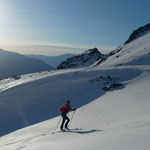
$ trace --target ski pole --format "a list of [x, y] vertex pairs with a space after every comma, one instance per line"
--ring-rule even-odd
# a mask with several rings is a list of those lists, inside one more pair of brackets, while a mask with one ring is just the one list
[[70, 121], [70, 125], [68, 126], [70, 126], [75, 113], [75, 111], [74, 111]]
[[56, 128], [55, 128], [53, 133], [51, 134], [54, 134], [61, 120], [61, 116], [56, 126]]

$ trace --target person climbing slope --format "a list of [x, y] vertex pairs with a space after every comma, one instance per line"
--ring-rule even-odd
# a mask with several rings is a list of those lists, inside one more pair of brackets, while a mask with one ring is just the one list
[[[70, 100], [67, 100], [64, 106], [64, 105], [60, 108], [61, 115], [63, 119], [62, 119], [62, 124], [61, 124], [60, 129], [61, 131], [64, 131], [63, 126], [64, 126], [64, 123], [65, 123], [65, 129], [67, 129], [67, 130], [71, 130], [68, 128], [68, 123], [70, 122], [70, 119], [68, 118], [67, 114], [71, 110], [71, 111], [75, 111], [76, 109], [72, 109], [70, 105]], [[65, 121], [67, 122], [65, 123]], [[67, 120], [67, 121], [66, 120]]]

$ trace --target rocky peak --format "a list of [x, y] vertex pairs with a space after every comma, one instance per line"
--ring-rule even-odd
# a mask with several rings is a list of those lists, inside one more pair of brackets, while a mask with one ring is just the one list
[[94, 54], [96, 54], [94, 53], [100, 54], [99, 50], [96, 48], [92, 48], [94, 49], [90, 49], [84, 52], [83, 54], [87, 54], [85, 53], [91, 54], [89, 53]]
[[149, 32], [150, 32], [150, 22], [149, 24], [145, 24], [147, 25], [141, 27], [136, 30], [134, 30], [132, 34], [131, 34], [129, 38], [124, 44], [127, 44], [140, 37], [144, 35]]
[[91, 65], [99, 59], [104, 56], [104, 55], [99, 52], [97, 48], [92, 48], [94, 49], [90, 49], [79, 55], [74, 56], [69, 58], [65, 61], [64, 61], [56, 68], [59, 69], [65, 69], [69, 68], [84, 67], [89, 66]]

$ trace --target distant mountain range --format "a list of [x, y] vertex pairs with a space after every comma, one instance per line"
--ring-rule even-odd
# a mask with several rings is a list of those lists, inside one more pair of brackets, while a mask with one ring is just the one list
[[[79, 55], [67, 54], [56, 56], [33, 55], [26, 55], [26, 56], [16, 53], [10, 52], [0, 49], [0, 79], [11, 76], [24, 74], [42, 71], [48, 70], [52, 70], [53, 68], [60, 69], [74, 68], [81, 67], [95, 66], [99, 65], [104, 66], [110, 66], [131, 65], [149, 65], [150, 63], [150, 56], [149, 45], [150, 33], [149, 35], [150, 29], [150, 24], [146, 24], [146, 25], [139, 28], [133, 31], [133, 32], [129, 37], [127, 41], [121, 46], [120, 46], [113, 51], [112, 51], [107, 54], [103, 54], [96, 48], [90, 49]], [[130, 53], [130, 55], [127, 54]]]
[[66, 60], [68, 58], [74, 56], [74, 54], [66, 53], [68, 54], [65, 54], [57, 56], [52, 56], [38, 55], [33, 54], [27, 55], [25, 56], [38, 59], [43, 61], [48, 64], [54, 68], [58, 68], [57, 67], [61, 62]]
[[43, 71], [50, 70], [54, 69], [51, 66], [40, 60], [33, 58], [29, 58], [23, 55], [16, 53], [7, 51], [0, 49], [0, 79], [1, 79], [15, 75], [19, 75], [24, 74], [38, 72]]

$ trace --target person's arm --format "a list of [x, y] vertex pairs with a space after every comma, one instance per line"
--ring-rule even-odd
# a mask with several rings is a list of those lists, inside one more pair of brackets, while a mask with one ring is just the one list
[[73, 111], [77, 110], [76, 109], [72, 109], [70, 105], [70, 110]]

